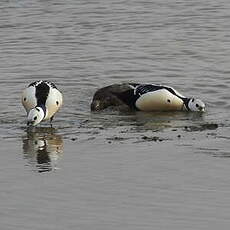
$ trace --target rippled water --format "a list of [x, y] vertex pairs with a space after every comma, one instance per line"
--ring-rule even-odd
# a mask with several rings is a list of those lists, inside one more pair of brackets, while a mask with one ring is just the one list
[[[1, 227], [5, 229], [152, 229], [227, 229], [230, 223], [229, 218], [229, 184], [228, 174], [230, 153], [229, 149], [230, 129], [229, 111], [230, 57], [230, 2], [226, 0], [216, 1], [178, 0], [134, 1], [113, 0], [109, 1], [39, 0], [5, 0], [0, 3], [0, 83], [1, 87], [0, 120], [0, 131], [1, 153], [0, 157], [1, 183], [0, 189], [1, 213], [0, 217]], [[146, 83], [158, 83], [170, 85], [186, 96], [194, 96], [202, 99], [207, 105], [207, 111], [204, 115], [187, 113], [119, 113], [112, 111], [97, 113], [90, 113], [90, 102], [95, 91], [105, 85], [128, 81]], [[54, 129], [45, 123], [32, 130], [27, 130], [25, 112], [20, 103], [20, 93], [28, 84], [37, 79], [46, 79], [54, 82], [64, 94], [64, 106], [54, 120]]]

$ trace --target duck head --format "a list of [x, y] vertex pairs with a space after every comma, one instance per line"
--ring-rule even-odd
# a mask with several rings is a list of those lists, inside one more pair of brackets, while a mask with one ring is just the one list
[[191, 98], [190, 98], [188, 103], [188, 107], [190, 111], [204, 112], [205, 110], [205, 106], [204, 102], [199, 99]]
[[27, 119], [27, 125], [30, 126], [35, 126], [41, 122], [44, 118], [45, 116], [45, 112], [43, 108], [38, 106], [34, 108], [29, 111]]

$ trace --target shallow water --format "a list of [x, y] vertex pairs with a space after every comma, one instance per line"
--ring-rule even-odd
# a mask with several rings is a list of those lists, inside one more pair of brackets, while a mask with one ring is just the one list
[[[0, 220], [2, 229], [165, 229], [227, 229], [230, 223], [229, 186], [228, 168], [230, 155], [229, 148], [230, 130], [229, 111], [230, 105], [229, 98], [230, 26], [229, 17], [230, 3], [226, 0], [217, 2], [212, 0], [204, 1], [167, 1], [73, 1], [11, 0], [2, 2], [0, 6], [0, 82], [1, 86], [0, 121], [0, 133], [1, 151], [0, 158], [1, 182], [0, 191], [1, 211]], [[90, 113], [90, 102], [95, 91], [105, 85], [127, 81], [149, 83], [158, 83], [170, 85], [186, 96], [194, 96], [202, 99], [207, 104], [207, 111], [203, 114], [189, 113], [119, 113], [115, 111], [107, 111], [100, 113]], [[37, 79], [46, 79], [54, 82], [64, 94], [64, 106], [54, 119], [53, 128], [47, 123], [33, 129], [27, 129], [25, 112], [20, 103], [20, 93], [28, 84]]]

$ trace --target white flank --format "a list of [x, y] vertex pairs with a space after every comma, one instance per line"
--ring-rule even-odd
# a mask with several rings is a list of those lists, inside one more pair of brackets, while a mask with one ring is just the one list
[[61, 93], [55, 88], [50, 88], [50, 91], [46, 101], [46, 103], [45, 105], [47, 109], [46, 118], [45, 116], [44, 120], [50, 119], [61, 107], [63, 103], [63, 97]]
[[146, 111], [169, 111], [182, 110], [183, 106], [183, 100], [169, 92], [169, 91], [165, 89], [162, 89], [151, 92], [149, 92], [140, 96], [136, 102], [136, 106], [139, 110]]
[[21, 98], [21, 101], [24, 107], [28, 114], [29, 112], [29, 111], [37, 105], [37, 100], [35, 96], [35, 87], [33, 86], [31, 86], [29, 87], [24, 90], [23, 91]]

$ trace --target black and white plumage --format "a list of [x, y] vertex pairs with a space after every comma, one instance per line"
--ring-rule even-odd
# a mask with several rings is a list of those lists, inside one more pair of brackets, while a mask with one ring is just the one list
[[24, 90], [23, 91], [21, 99], [23, 105], [27, 113], [27, 124], [30, 125], [34, 126], [40, 123], [41, 121], [50, 119], [51, 122], [55, 114], [61, 107], [63, 103], [63, 98], [62, 94], [57, 88], [54, 84], [48, 81], [39, 80], [32, 83]]
[[104, 109], [110, 106], [128, 106], [128, 108], [133, 110], [148, 111], [199, 111], [203, 112], [205, 109], [205, 104], [199, 99], [192, 98], [187, 98], [171, 87], [167, 86], [151, 84], [122, 83], [124, 84], [116, 84], [105, 87], [98, 90], [94, 95], [91, 105], [91, 111], [99, 111]]

